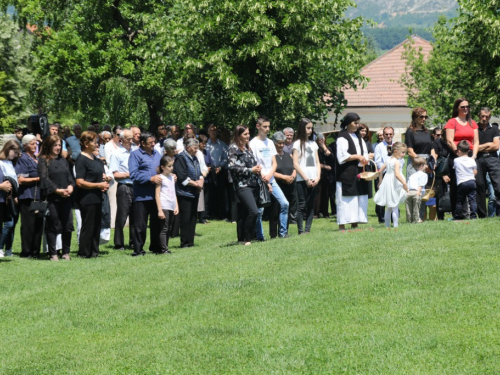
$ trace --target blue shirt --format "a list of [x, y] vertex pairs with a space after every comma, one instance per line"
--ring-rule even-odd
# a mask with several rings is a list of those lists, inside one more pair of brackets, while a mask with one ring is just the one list
[[[115, 152], [111, 154], [109, 168], [112, 173], [118, 172], [123, 173], [129, 173], [129, 158], [131, 154], [132, 150], [128, 151], [125, 147], [122, 146]], [[124, 183], [132, 185], [134, 183], [130, 177], [129, 178], [118, 180], [116, 181], [120, 184]]]
[[140, 148], [131, 153], [129, 159], [129, 169], [130, 177], [133, 182], [133, 201], [146, 201], [155, 199], [155, 184], [151, 182], [151, 177], [157, 175], [157, 168], [160, 162], [161, 156], [157, 151], [153, 150], [152, 154], [150, 155]]
[[216, 140], [216, 142], [213, 142], [209, 139], [206, 146], [206, 149], [210, 155], [211, 159], [212, 159], [213, 163], [212, 167], [216, 168], [220, 167], [227, 168], [228, 164], [228, 147], [224, 142], [220, 140]]
[[[26, 178], [32, 178], [39, 177], [38, 170], [38, 165], [36, 161], [26, 153], [23, 153], [19, 159], [15, 167], [15, 170], [18, 176]], [[35, 187], [37, 186], [38, 182], [27, 185], [19, 185], [19, 194], [18, 199], [35, 199]], [[40, 199], [40, 186], [38, 186], [36, 199]]]
[[76, 159], [81, 152], [80, 139], [76, 138], [76, 136], [71, 136], [66, 139], [66, 143], [68, 144], [72, 151], [71, 157], [73, 160], [77, 160]]

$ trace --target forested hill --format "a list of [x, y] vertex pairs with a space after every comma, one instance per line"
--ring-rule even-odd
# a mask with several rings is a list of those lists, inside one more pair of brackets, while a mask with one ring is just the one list
[[404, 40], [408, 34], [411, 27], [411, 33], [415, 33], [428, 40], [432, 40], [432, 36], [428, 30], [437, 21], [440, 16], [444, 16], [448, 18], [455, 17], [457, 13], [456, 9], [458, 6], [456, 0], [356, 0], [357, 7], [350, 9], [347, 13], [348, 17], [364, 16], [364, 18], [373, 20], [379, 24], [375, 27], [365, 27], [363, 30], [366, 36], [373, 39], [374, 44], [380, 53], [390, 49]]

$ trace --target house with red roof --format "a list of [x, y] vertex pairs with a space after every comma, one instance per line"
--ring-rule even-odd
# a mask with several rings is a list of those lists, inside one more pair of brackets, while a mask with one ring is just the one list
[[[403, 56], [408, 39], [403, 42], [362, 68], [361, 75], [369, 79], [366, 87], [355, 90], [351, 88], [345, 91], [345, 97], [348, 102], [347, 108], [338, 116], [336, 128], [334, 126], [336, 117], [334, 111], [330, 113], [326, 124], [318, 124], [314, 127], [320, 132], [330, 132], [334, 130], [339, 130], [339, 124], [345, 113], [356, 112], [361, 118], [361, 122], [369, 126], [371, 132], [386, 126], [395, 127], [396, 139], [400, 140], [401, 133], [405, 132], [411, 120], [411, 114], [412, 108], [408, 107], [407, 100], [407, 94], [401, 83], [401, 78], [405, 71], [406, 62]], [[420, 49], [427, 57], [432, 49], [432, 45], [427, 41], [414, 34], [412, 38], [414, 48]]]

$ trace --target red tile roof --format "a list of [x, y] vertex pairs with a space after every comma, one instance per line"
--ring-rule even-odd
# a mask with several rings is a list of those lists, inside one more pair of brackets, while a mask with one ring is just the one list
[[[348, 102], [348, 108], [357, 107], [407, 107], [407, 95], [404, 89], [399, 82], [403, 73], [405, 72], [405, 61], [402, 56], [405, 44], [410, 42], [406, 40], [367, 65], [361, 70], [361, 74], [370, 79], [367, 85], [364, 89], [358, 88], [357, 92], [353, 89], [346, 90], [345, 95]], [[414, 48], [421, 48], [423, 52], [427, 57], [432, 49], [431, 43], [415, 35], [412, 38], [414, 42]]]

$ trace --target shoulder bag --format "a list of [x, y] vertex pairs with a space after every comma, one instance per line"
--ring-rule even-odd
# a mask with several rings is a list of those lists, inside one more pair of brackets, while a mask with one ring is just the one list
[[36, 200], [38, 187], [38, 181], [35, 187], [35, 196], [34, 200], [30, 203], [29, 211], [34, 214], [35, 217], [40, 218], [48, 217], [49, 215], [48, 204], [47, 199], [44, 201]]
[[270, 205], [271, 203], [271, 195], [270, 193], [267, 185], [262, 178], [260, 175], [257, 179], [258, 186], [259, 188], [259, 192], [257, 204], [258, 207], [266, 207]]

